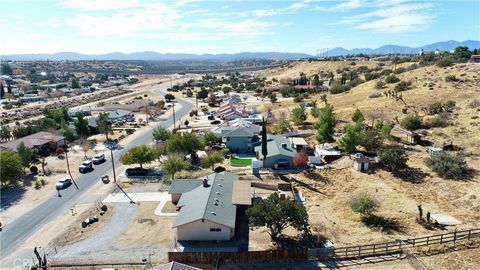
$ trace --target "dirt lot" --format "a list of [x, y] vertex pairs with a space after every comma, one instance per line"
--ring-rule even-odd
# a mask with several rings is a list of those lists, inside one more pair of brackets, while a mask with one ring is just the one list
[[175, 233], [175, 229], [172, 229], [171, 227], [176, 217], [164, 217], [166, 216], [159, 217], [154, 215], [154, 211], [158, 205], [158, 202], [142, 202], [138, 207], [134, 220], [123, 233], [115, 239], [120, 243], [131, 243], [133, 242], [144, 245], [158, 245], [164, 247], [169, 247], [173, 240]]

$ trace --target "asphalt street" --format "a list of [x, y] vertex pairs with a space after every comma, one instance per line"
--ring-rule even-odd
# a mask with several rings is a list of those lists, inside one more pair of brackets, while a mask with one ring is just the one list
[[[54, 220], [58, 215], [74, 206], [81, 198], [84, 193], [100, 180], [101, 176], [111, 173], [112, 169], [110, 155], [107, 153], [107, 161], [100, 165], [94, 167], [94, 171], [74, 178], [79, 188], [78, 191], [73, 184], [67, 189], [61, 191], [61, 197], [54, 196], [45, 201], [4, 227], [0, 235], [0, 252], [2, 259], [15, 251], [18, 248], [34, 233], [43, 226]], [[173, 117], [170, 117], [147, 130], [130, 143], [124, 146], [119, 150], [114, 150], [114, 159], [116, 166], [120, 165], [119, 161], [119, 157], [131, 148], [141, 144], [147, 144], [151, 142], [152, 130], [158, 126], [169, 127], [173, 125]], [[175, 111], [176, 118], [179, 119], [190, 112], [194, 106], [190, 103], [178, 98], [176, 104], [180, 104], [181, 108]], [[165, 95], [168, 84], [164, 84], [153, 90], [162, 95]], [[75, 170], [78, 168], [70, 168]]]

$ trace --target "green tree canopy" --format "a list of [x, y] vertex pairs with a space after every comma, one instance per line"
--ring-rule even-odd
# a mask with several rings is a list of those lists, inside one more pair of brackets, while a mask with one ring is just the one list
[[326, 106], [321, 109], [319, 117], [317, 123], [314, 125], [317, 130], [317, 139], [319, 143], [330, 143], [335, 141], [333, 137], [337, 120], [335, 115], [333, 111], [333, 106], [326, 104]]
[[3, 141], [10, 139], [12, 135], [9, 126], [5, 125], [0, 125], [0, 139]]
[[370, 216], [374, 214], [378, 209], [380, 207], [380, 203], [378, 200], [371, 196], [367, 194], [360, 194], [351, 198], [348, 202], [349, 205], [352, 211], [356, 213], [359, 213], [364, 216]]
[[36, 155], [36, 150], [32, 149], [31, 149], [28, 147], [22, 142], [17, 146], [17, 152], [20, 157], [22, 165], [25, 167], [28, 167]]
[[275, 123], [272, 128], [274, 133], [280, 134], [285, 133], [291, 130], [291, 128], [290, 123], [286, 117], [286, 116], [285, 112], [281, 112], [279, 117]]
[[349, 124], [345, 126], [345, 133], [339, 141], [338, 146], [341, 149], [346, 152], [350, 153], [355, 151], [356, 150], [356, 146], [359, 144], [360, 140], [361, 132], [363, 128], [363, 126], [360, 122], [355, 124]]
[[355, 123], [364, 122], [365, 118], [361, 111], [357, 108], [353, 115], [352, 114], [352, 119]]
[[207, 146], [211, 145], [215, 143], [220, 143], [222, 139], [221, 138], [221, 137], [212, 132], [206, 132], [203, 137], [203, 142], [205, 146]]
[[112, 133], [113, 131], [112, 126], [110, 122], [109, 114], [105, 112], [104, 113], [100, 113], [97, 118], [96, 122], [98, 129], [99, 132], [105, 135], [107, 141], [109, 140], [108, 135]]
[[162, 170], [168, 175], [166, 176], [171, 176], [172, 180], [176, 179], [175, 178], [175, 174], [180, 171], [183, 170], [187, 169], [189, 167], [189, 163], [185, 161], [183, 155], [179, 154], [170, 154], [167, 159], [163, 162], [162, 166]]
[[192, 133], [174, 133], [166, 142], [166, 147], [168, 152], [171, 153], [194, 154], [199, 150], [203, 150], [204, 146], [200, 139], [196, 135]]
[[77, 135], [83, 137], [88, 137], [90, 134], [90, 129], [88, 125], [88, 122], [85, 118], [83, 113], [79, 112], [77, 112], [76, 116], [77, 118], [75, 122], [74, 123], [76, 130]]
[[169, 139], [172, 134], [171, 131], [163, 127], [159, 127], [155, 129], [154, 129], [152, 133], [152, 136], [155, 141], [165, 141]]
[[22, 162], [20, 156], [16, 153], [10, 150], [2, 150], [0, 153], [0, 162], [1, 166], [0, 173], [0, 182], [2, 186], [16, 185], [20, 179], [24, 172]]
[[143, 164], [147, 164], [152, 162], [155, 158], [153, 154], [151, 148], [144, 144], [143, 145], [137, 146], [132, 148], [126, 153], [120, 157], [120, 160], [123, 164], [128, 165], [135, 164], [139, 164], [141, 168], [143, 168]]
[[305, 104], [302, 103], [300, 104], [292, 110], [292, 120], [294, 124], [298, 126], [303, 124], [306, 119], [307, 119], [307, 115], [305, 111]]
[[175, 99], [175, 96], [172, 94], [169, 93], [165, 95], [165, 100], [168, 102], [170, 102]]
[[404, 150], [401, 148], [397, 146], [388, 146], [379, 150], [378, 153], [379, 160], [384, 164], [387, 169], [393, 172], [397, 171], [399, 169], [407, 167], [406, 163], [408, 158]]
[[269, 229], [269, 233], [273, 241], [278, 239], [284, 229], [291, 227], [308, 234], [308, 215], [304, 207], [294, 201], [286, 199], [280, 199], [277, 193], [272, 193], [268, 198], [255, 202], [251, 208], [247, 209], [246, 213], [249, 217], [249, 225], [252, 227], [261, 226], [265, 226]]
[[442, 178], [446, 178], [457, 179], [464, 177], [466, 174], [468, 169], [467, 164], [463, 156], [459, 155], [455, 155], [448, 153], [441, 153], [443, 154], [435, 155], [429, 157], [425, 160], [425, 164], [433, 171], [439, 174]]
[[1, 74], [6, 75], [12, 75], [13, 73], [12, 69], [8, 63], [4, 63], [3, 65], [2, 63], [1, 70]]
[[400, 123], [400, 125], [404, 128], [409, 130], [413, 130], [420, 129], [422, 126], [422, 119], [417, 115], [408, 115], [410, 116], [406, 116]]
[[358, 143], [358, 144], [364, 147], [367, 151], [371, 152], [375, 151], [381, 147], [383, 142], [383, 139], [378, 130], [374, 129], [370, 129], [363, 131], [360, 135]]
[[210, 167], [211, 167], [213, 171], [215, 168], [215, 164], [220, 163], [224, 161], [224, 156], [222, 152], [218, 151], [210, 151], [202, 160], [202, 162], [205, 166]]

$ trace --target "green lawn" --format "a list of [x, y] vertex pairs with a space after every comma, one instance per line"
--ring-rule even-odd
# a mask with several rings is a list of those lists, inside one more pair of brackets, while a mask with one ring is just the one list
[[251, 166], [252, 162], [252, 159], [250, 158], [230, 158], [229, 163], [230, 161], [230, 165], [234, 166], [243, 167], [247, 166]]

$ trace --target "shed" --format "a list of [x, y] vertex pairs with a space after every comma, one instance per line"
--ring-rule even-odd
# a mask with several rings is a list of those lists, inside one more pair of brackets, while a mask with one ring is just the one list
[[368, 158], [364, 157], [359, 157], [354, 159], [353, 167], [356, 171], [363, 172], [368, 171], [369, 165], [370, 160]]

